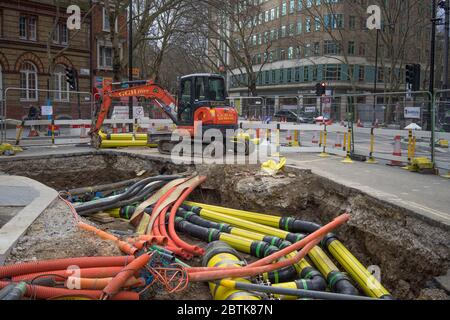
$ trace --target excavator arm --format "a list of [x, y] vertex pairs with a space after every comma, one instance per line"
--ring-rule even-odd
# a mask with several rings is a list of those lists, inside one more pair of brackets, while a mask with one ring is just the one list
[[[177, 125], [177, 116], [175, 112], [176, 100], [170, 93], [160, 86], [151, 81], [147, 81], [145, 84], [133, 86], [129, 88], [113, 90], [112, 83], [105, 83], [103, 91], [103, 99], [100, 110], [97, 116], [93, 127], [90, 133], [91, 135], [99, 132], [107, 116], [112, 104], [113, 99], [127, 97], [143, 97], [149, 99], [153, 99], [157, 101], [157, 104], [166, 115]], [[126, 82], [122, 84], [134, 84], [137, 82]]]

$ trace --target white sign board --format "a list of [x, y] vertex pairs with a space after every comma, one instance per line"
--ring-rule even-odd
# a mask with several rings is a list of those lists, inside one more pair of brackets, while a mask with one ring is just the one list
[[315, 113], [316, 111], [316, 107], [305, 107], [305, 112], [308, 113]]
[[404, 112], [404, 118], [407, 119], [421, 119], [421, 108], [419, 107], [405, 107]]
[[134, 106], [133, 109], [133, 117], [134, 119], [138, 119], [140, 120], [144, 118], [145, 116], [144, 112], [144, 108], [141, 106]]
[[53, 114], [53, 110], [52, 106], [41, 106], [41, 110], [42, 116], [52, 116]]
[[80, 75], [87, 76], [91, 75], [90, 74], [90, 69], [81, 68], [80, 71]]
[[[114, 120], [128, 120], [129, 118], [129, 107], [127, 106], [115, 106], [113, 112], [112, 117], [110, 117]], [[143, 119], [145, 116], [144, 112], [144, 108], [141, 106], [134, 106], [133, 109], [133, 118], [136, 119]]]
[[111, 118], [113, 120], [128, 120], [129, 118], [129, 107], [127, 106], [115, 106]]

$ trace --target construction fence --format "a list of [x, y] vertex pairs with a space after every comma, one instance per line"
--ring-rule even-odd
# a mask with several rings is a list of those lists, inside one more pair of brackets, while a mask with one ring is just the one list
[[[408, 166], [416, 159], [428, 159], [444, 173], [450, 170], [450, 155], [448, 144], [450, 139], [449, 126], [450, 104], [448, 99], [450, 91], [437, 91], [434, 97], [428, 92], [400, 92], [396, 93], [340, 95], [319, 98], [315, 97], [265, 97], [253, 98], [261, 100], [261, 107], [251, 104], [252, 98], [245, 98], [239, 102], [243, 111], [248, 110], [251, 117], [242, 117], [242, 128], [253, 131], [253, 135], [263, 140], [268, 136], [272, 143], [277, 143], [277, 139], [273, 139], [273, 132], [278, 132], [281, 149], [285, 154], [300, 152], [319, 153], [323, 156], [330, 154], [362, 160], [367, 160], [371, 163], [379, 162], [395, 166]], [[281, 117], [289, 110], [300, 117], [297, 122], [294, 117]], [[315, 98], [317, 104], [313, 104]]]

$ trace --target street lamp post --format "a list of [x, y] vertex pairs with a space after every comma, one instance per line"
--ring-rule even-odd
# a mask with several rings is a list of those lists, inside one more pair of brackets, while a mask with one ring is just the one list
[[375, 66], [374, 85], [374, 91], [373, 114], [373, 126], [375, 126], [376, 120], [376, 112], [377, 96], [376, 96], [378, 77], [378, 57], [379, 43], [379, 39], [380, 29], [377, 28], [376, 31], [376, 41], [375, 60]]
[[[449, 89], [449, 49], [450, 27], [450, 7], [449, 0], [445, 0], [447, 1], [440, 1], [439, 6], [445, 10], [445, 22], [444, 27], [445, 25], [444, 40], [444, 66], [443, 71], [444, 75], [443, 84], [443, 88], [444, 90]], [[445, 92], [443, 97], [447, 98], [447, 93]]]
[[428, 109], [428, 113], [427, 122], [431, 132], [431, 160], [434, 164], [435, 152], [435, 142], [434, 123], [435, 119], [434, 114], [435, 100], [434, 102], [435, 82], [435, 53], [436, 31], [437, 22], [441, 19], [437, 19], [436, 15], [437, 11], [437, 5], [436, 0], [432, 0], [432, 16], [431, 23], [432, 21], [431, 39], [430, 62], [430, 78], [429, 91], [432, 96]]
[[[132, 49], [133, 43], [132, 39], [133, 33], [132, 27], [133, 28], [132, 22], [133, 20], [133, 7], [132, 5], [133, 1], [130, 1], [129, 6], [129, 32], [128, 30], [129, 38], [128, 42], [129, 48], [128, 46], [129, 52], [128, 51], [129, 59], [129, 82], [133, 81], [133, 56], [132, 58], [133, 52], [133, 47]], [[133, 109], [133, 99], [131, 96], [129, 99], [129, 118], [130, 120], [134, 120]], [[130, 123], [129, 127], [129, 131], [132, 132], [134, 127], [134, 123]]]

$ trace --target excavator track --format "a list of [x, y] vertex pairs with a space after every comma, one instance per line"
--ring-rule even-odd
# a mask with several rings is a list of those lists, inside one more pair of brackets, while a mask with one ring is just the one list
[[[172, 141], [168, 139], [160, 139], [158, 142], [158, 149], [159, 153], [166, 155], [172, 155], [173, 150], [180, 142], [176, 141]], [[254, 144], [253, 146], [251, 142], [247, 140], [244, 142], [239, 142], [235, 143], [234, 150], [236, 154], [238, 149], [238, 144], [244, 143], [245, 145], [245, 156], [248, 156], [253, 150]], [[190, 156], [195, 156], [193, 155], [202, 156], [194, 153], [194, 145], [192, 145], [191, 152]], [[211, 144], [209, 143], [203, 143], [203, 151]], [[180, 154], [176, 156], [188, 156], [190, 155], [184, 154]], [[224, 149], [224, 154], [228, 151]]]

